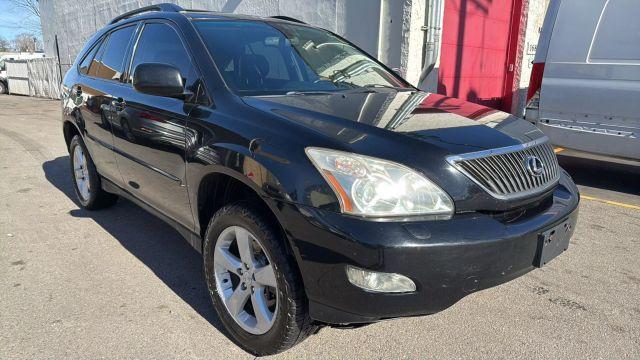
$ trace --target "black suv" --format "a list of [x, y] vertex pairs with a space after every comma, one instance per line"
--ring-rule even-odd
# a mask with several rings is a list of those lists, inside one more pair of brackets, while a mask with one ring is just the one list
[[579, 196], [576, 186], [559, 165], [548, 139], [531, 124], [505, 113], [457, 99], [419, 91], [375, 59], [337, 35], [290, 18], [264, 18], [186, 10], [170, 4], [162, 4], [123, 14], [92, 37], [64, 78], [63, 125], [77, 197], [84, 208], [94, 210], [114, 204], [119, 196], [131, 200], [173, 225], [204, 258], [204, 275], [214, 306], [230, 336], [243, 348], [259, 356], [286, 350], [324, 325], [355, 326], [389, 318], [429, 314], [445, 309], [470, 293], [508, 281], [546, 263], [566, 249], [576, 221]]

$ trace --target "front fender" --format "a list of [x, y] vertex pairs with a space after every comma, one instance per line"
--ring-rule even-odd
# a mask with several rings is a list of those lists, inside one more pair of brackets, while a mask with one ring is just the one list
[[[189, 195], [194, 213], [194, 219], [198, 219], [198, 193], [203, 179], [212, 174], [223, 174], [238, 180], [252, 189], [264, 200], [281, 223], [284, 221], [276, 204], [280, 202], [300, 204], [339, 211], [339, 202], [333, 193], [323, 181], [315, 168], [307, 169], [275, 152], [270, 151], [269, 147], [259, 139], [253, 139], [247, 147], [236, 144], [226, 143], [219, 143], [202, 146], [187, 151], [187, 180], [189, 188]], [[196, 221], [195, 233], [200, 233], [204, 224], [200, 224]], [[315, 171], [305, 177], [304, 171]], [[319, 179], [322, 183], [314, 184]]]

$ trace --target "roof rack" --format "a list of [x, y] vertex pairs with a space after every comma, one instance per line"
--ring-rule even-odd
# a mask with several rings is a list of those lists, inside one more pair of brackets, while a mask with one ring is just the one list
[[292, 17], [280, 15], [276, 16], [272, 16], [269, 18], [271, 18], [288, 21], [304, 24], [306, 24], [306, 23], [298, 19]]
[[184, 10], [183, 8], [175, 4], [167, 3], [162, 3], [154, 5], [142, 7], [138, 9], [127, 12], [120, 15], [111, 20], [110, 25], [116, 23], [120, 21], [142, 13], [155, 11], [166, 12], [180, 12]]

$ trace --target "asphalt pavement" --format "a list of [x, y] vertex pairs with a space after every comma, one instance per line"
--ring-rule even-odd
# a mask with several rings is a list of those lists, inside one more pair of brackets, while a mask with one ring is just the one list
[[[126, 200], [109, 209], [93, 213], [81, 210], [74, 198], [69, 169], [69, 161], [60, 125], [60, 102], [16, 96], [0, 95], [0, 359], [176, 359], [247, 359], [252, 357], [227, 339], [209, 300], [203, 279], [201, 258], [171, 227]], [[561, 156], [561, 164], [571, 172], [583, 193], [578, 224], [568, 251], [546, 266], [506, 284], [470, 295], [446, 311], [430, 316], [386, 321], [356, 329], [325, 328], [293, 349], [274, 357], [280, 359], [318, 358], [327, 359], [455, 358], [586, 359], [640, 359], [640, 174], [635, 167]]]

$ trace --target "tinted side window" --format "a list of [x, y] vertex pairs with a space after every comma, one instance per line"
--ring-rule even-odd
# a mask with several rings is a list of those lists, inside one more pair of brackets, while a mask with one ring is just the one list
[[115, 31], [110, 35], [105, 49], [100, 59], [100, 65], [95, 75], [96, 77], [112, 80], [119, 80], [124, 70], [124, 58], [131, 38], [135, 30], [135, 26], [129, 26]]
[[100, 47], [100, 41], [89, 51], [81, 62], [79, 66], [79, 71], [83, 74], [88, 74], [89, 70], [89, 68], [97, 52]]
[[137, 45], [136, 50], [131, 67], [131, 74], [135, 71], [136, 66], [142, 63], [160, 63], [172, 65], [179, 69], [186, 85], [191, 79], [187, 79], [191, 73], [192, 67], [188, 53], [184, 47], [179, 36], [173, 28], [167, 24], [157, 23], [151, 23], [145, 25]]

